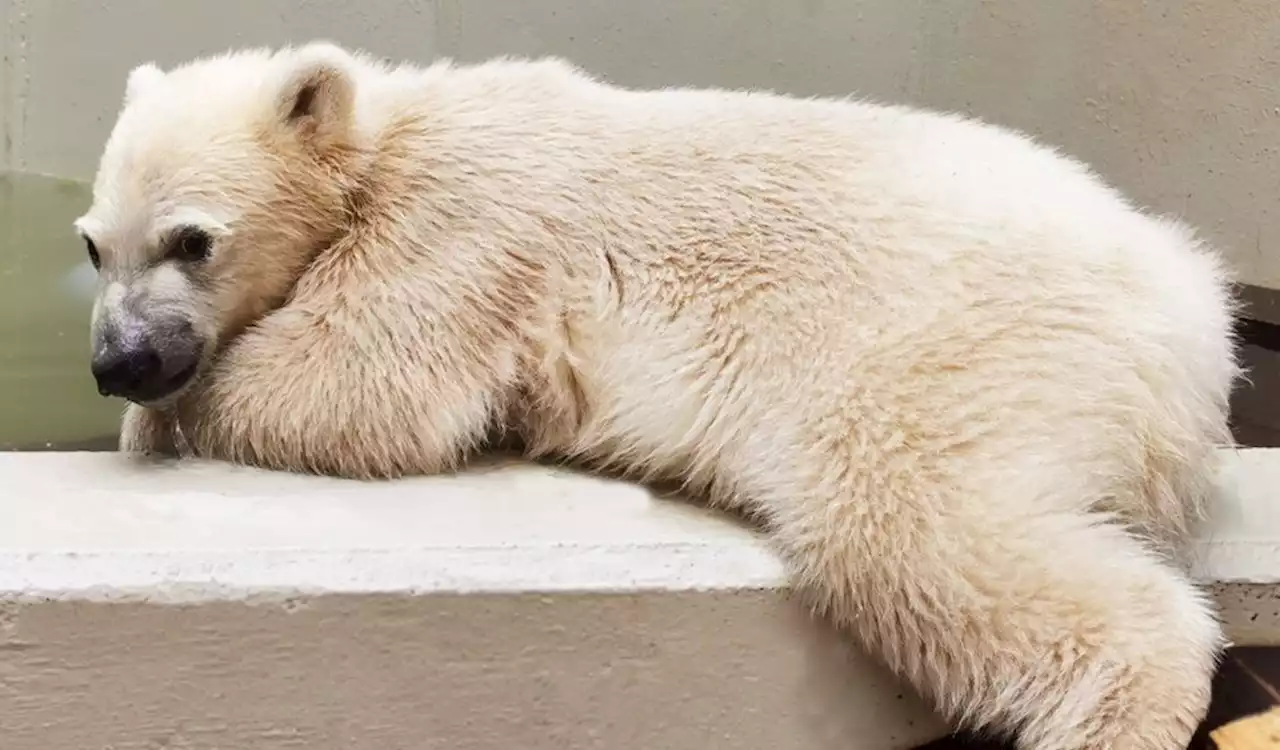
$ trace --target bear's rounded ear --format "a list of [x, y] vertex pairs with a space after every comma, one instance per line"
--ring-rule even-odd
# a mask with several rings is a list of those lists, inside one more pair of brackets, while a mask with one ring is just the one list
[[307, 45], [289, 56], [285, 75], [276, 98], [276, 116], [284, 126], [292, 129], [319, 151], [345, 143], [348, 139], [353, 117], [355, 86], [354, 60], [344, 49], [330, 43], [318, 42]]
[[165, 78], [165, 74], [153, 63], [146, 63], [133, 68], [127, 79], [125, 97], [125, 103], [135, 101], [158, 85]]

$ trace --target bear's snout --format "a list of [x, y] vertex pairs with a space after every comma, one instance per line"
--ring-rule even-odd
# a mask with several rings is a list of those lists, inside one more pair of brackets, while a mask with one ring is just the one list
[[180, 391], [195, 375], [201, 359], [203, 347], [188, 324], [167, 335], [146, 335], [106, 336], [92, 359], [91, 369], [100, 393], [107, 397], [119, 397], [141, 404], [157, 402]]

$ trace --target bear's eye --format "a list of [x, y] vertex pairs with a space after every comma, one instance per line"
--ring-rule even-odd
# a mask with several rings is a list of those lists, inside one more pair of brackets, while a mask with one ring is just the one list
[[89, 259], [95, 270], [100, 270], [101, 262], [100, 256], [96, 246], [92, 239], [87, 236], [83, 238], [85, 242]]
[[186, 261], [202, 261], [208, 257], [212, 243], [212, 239], [209, 234], [195, 227], [187, 227], [180, 232], [172, 243], [169, 254], [173, 258]]

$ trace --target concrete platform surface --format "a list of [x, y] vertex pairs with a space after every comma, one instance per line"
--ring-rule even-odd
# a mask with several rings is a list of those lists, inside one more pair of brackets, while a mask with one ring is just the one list
[[[202, 462], [155, 462], [109, 453], [0, 453], [0, 747], [11, 750], [198, 748], [379, 750], [443, 748], [709, 748], [813, 750], [849, 748], [904, 750], [941, 737], [945, 729], [909, 690], [788, 598], [782, 566], [757, 533], [733, 521], [630, 484], [516, 461], [491, 460], [461, 474], [388, 483], [359, 483], [271, 473]], [[1250, 449], [1228, 454], [1214, 516], [1199, 535], [1196, 572], [1214, 590], [1234, 641], [1253, 645], [1280, 644], [1280, 511], [1271, 498], [1280, 482], [1280, 450]]]

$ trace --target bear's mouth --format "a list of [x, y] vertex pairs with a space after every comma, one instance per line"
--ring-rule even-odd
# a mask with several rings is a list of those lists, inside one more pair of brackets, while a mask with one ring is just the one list
[[127, 399], [140, 406], [153, 406], [160, 402], [165, 401], [178, 394], [193, 380], [200, 368], [202, 358], [196, 357], [172, 374], [159, 381], [145, 391], [134, 395]]
[[170, 394], [184, 387], [189, 383], [196, 373], [200, 364], [200, 359], [197, 358], [164, 381], [164, 385], [170, 390]]

